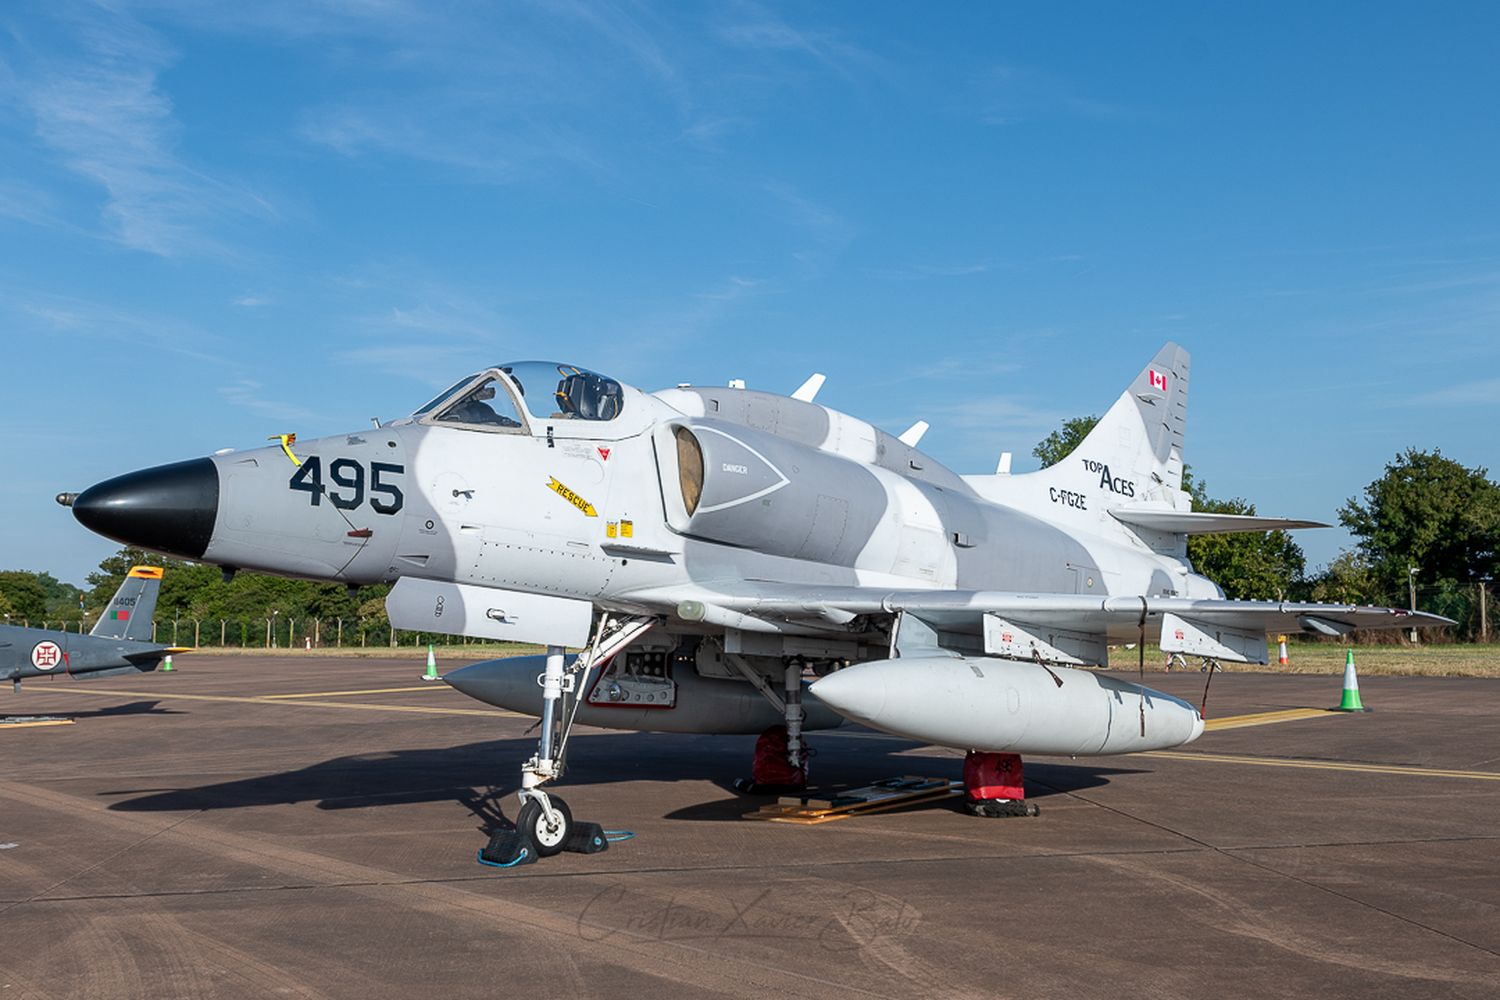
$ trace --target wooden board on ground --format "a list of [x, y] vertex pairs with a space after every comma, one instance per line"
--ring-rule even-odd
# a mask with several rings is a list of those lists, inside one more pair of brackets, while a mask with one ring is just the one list
[[839, 792], [827, 797], [784, 797], [776, 803], [763, 806], [757, 811], [746, 814], [745, 818], [803, 825], [816, 825], [951, 797], [962, 792], [962, 783], [945, 779], [904, 776], [878, 782], [859, 788]]
[[30, 727], [70, 725], [74, 724], [74, 720], [70, 718], [54, 716], [2, 716], [0, 720], [0, 728], [21, 728]]

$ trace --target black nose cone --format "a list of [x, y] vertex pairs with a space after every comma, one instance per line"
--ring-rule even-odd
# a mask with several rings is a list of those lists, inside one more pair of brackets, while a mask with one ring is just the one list
[[219, 477], [212, 459], [202, 458], [137, 471], [102, 482], [80, 493], [71, 506], [76, 519], [90, 530], [126, 544], [192, 559], [202, 559], [212, 535], [218, 512]]

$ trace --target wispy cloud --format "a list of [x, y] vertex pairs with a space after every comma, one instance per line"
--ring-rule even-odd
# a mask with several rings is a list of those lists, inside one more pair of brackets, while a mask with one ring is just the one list
[[483, 366], [547, 353], [545, 339], [522, 332], [490, 299], [477, 298], [434, 277], [422, 275], [420, 265], [401, 261], [369, 265], [330, 284], [347, 292], [351, 300], [362, 307], [337, 324], [344, 346], [331, 353], [331, 360], [338, 364], [416, 380], [426, 386], [439, 387]]
[[253, 308], [262, 307], [270, 304], [270, 299], [263, 296], [253, 295], [243, 295], [233, 299], [232, 304], [238, 307], [245, 308]]
[[109, 236], [128, 247], [166, 256], [192, 251], [225, 249], [211, 229], [231, 217], [274, 215], [268, 201], [249, 190], [196, 169], [176, 154], [180, 130], [171, 101], [159, 85], [160, 74], [177, 56], [159, 36], [124, 12], [102, 6], [64, 8], [59, 20], [71, 43], [52, 52], [31, 46], [7, 80], [13, 98], [30, 112], [37, 135], [68, 170], [102, 187], [106, 198], [101, 214]]
[[1409, 397], [1408, 402], [1412, 404], [1428, 405], [1469, 406], [1488, 406], [1500, 412], [1500, 378], [1490, 378], [1463, 382]]
[[855, 227], [834, 211], [784, 181], [771, 179], [762, 186], [771, 199], [773, 209], [801, 235], [801, 244], [791, 251], [791, 256], [803, 269], [805, 277], [816, 276], [846, 248], [856, 235]]
[[247, 410], [257, 415], [277, 420], [304, 421], [319, 419], [319, 414], [299, 404], [267, 397], [260, 382], [250, 379], [240, 379], [217, 387], [218, 394], [230, 404]]
[[[565, 163], [584, 168], [599, 168], [600, 162], [585, 140], [565, 126], [551, 123], [497, 122], [493, 111], [460, 95], [446, 97], [428, 94], [417, 100], [394, 97], [379, 107], [336, 106], [308, 112], [299, 130], [303, 138], [350, 158], [372, 155], [398, 156], [452, 169], [474, 182], [504, 184], [535, 174], [548, 164]], [[463, 120], [485, 122], [483, 128], [464, 127]]]
[[0, 179], [0, 216], [33, 225], [79, 231], [74, 225], [63, 218], [56, 200], [49, 192], [38, 186], [14, 179]]
[[719, 38], [732, 47], [757, 52], [805, 56], [846, 77], [852, 77], [856, 70], [872, 66], [877, 62], [873, 55], [833, 30], [796, 27], [773, 11], [759, 4], [744, 2], [735, 6], [716, 32]]
[[1122, 104], [1083, 94], [1068, 80], [1035, 68], [1013, 65], [998, 65], [990, 68], [975, 81], [971, 100], [983, 123], [998, 126], [1013, 125], [1040, 118], [1064, 116], [1106, 121], [1126, 120], [1142, 117], [1144, 112]]
[[931, 278], [964, 277], [989, 273], [1009, 266], [994, 260], [977, 260], [968, 262], [932, 263], [917, 263], [903, 267], [879, 269], [876, 273], [882, 278], [901, 281], [919, 280]]
[[[600, 356], [611, 359], [611, 374], [628, 379], [654, 369], [657, 364], [649, 359], [707, 341], [761, 297], [776, 294], [782, 287], [774, 280], [730, 274], [723, 279], [695, 289], [671, 293], [642, 307], [632, 315], [617, 316], [607, 327], [601, 328]], [[577, 344], [577, 351], [588, 352], [594, 347], [589, 344]], [[630, 344], [630, 351], [620, 352], [620, 344]]]
[[0, 289], [0, 312], [7, 308], [14, 312], [20, 322], [28, 324], [39, 331], [63, 335], [74, 340], [100, 341], [123, 345], [128, 349], [147, 353], [165, 351], [200, 362], [218, 365], [222, 359], [223, 338], [169, 315], [148, 314], [68, 296], [13, 293]]
[[1014, 431], [1037, 431], [1050, 428], [1064, 418], [1062, 412], [1051, 406], [1037, 405], [1031, 400], [996, 395], [976, 397], [938, 404], [927, 409], [933, 416], [927, 418], [935, 426], [946, 424], [963, 430]]

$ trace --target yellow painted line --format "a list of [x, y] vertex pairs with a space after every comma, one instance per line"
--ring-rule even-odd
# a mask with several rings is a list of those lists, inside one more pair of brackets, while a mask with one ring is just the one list
[[73, 694], [139, 698], [149, 698], [277, 705], [293, 707], [316, 707], [399, 713], [528, 718], [524, 715], [499, 709], [466, 709], [303, 700], [275, 700], [269, 696], [221, 696], [94, 688], [57, 688], [58, 692]]
[[58, 719], [56, 720], [44, 720], [15, 723], [8, 723], [0, 724], [0, 731], [15, 729], [34, 727], [69, 725], [75, 724], [73, 719]]
[[1342, 771], [1395, 776], [1432, 777], [1490, 781], [1500, 781], [1500, 772], [1454, 770], [1392, 765], [1379, 765], [1281, 758], [1272, 758], [1173, 751], [1148, 751], [1136, 755], [1186, 761], [1227, 763], [1302, 769]]
[[1207, 720], [1204, 730], [1215, 731], [1256, 726], [1328, 716], [1336, 714], [1332, 709], [1297, 708], [1292, 709], [1225, 717]]
[[321, 697], [347, 696], [419, 691], [453, 690], [445, 685], [434, 683], [429, 683], [420, 686], [398, 687], [374, 689], [351, 690], [280, 694], [261, 696], [266, 700], [279, 700]]

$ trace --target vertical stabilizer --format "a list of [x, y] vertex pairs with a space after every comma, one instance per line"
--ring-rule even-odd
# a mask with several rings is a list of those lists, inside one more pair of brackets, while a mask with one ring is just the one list
[[[1111, 478], [1131, 481], [1147, 495], [1164, 486], [1174, 491], [1183, 489], [1183, 450], [1190, 369], [1190, 354], [1178, 344], [1168, 342], [1142, 370], [1065, 462], [1084, 459], [1097, 464], [1102, 477], [1106, 467]], [[1144, 494], [1131, 497], [1119, 496], [1121, 501], [1147, 499]]]
[[[1110, 514], [1127, 506], [1148, 506], [1177, 511], [1190, 510], [1191, 500], [1182, 489], [1184, 467], [1183, 453], [1190, 367], [1190, 353], [1175, 343], [1166, 343], [1132, 381], [1083, 440], [1063, 459], [1039, 471], [1017, 475], [965, 476], [965, 480], [985, 499], [1028, 511], [1043, 518], [1109, 535], [1129, 530]], [[1178, 551], [1184, 540], [1159, 532], [1147, 543], [1159, 551]]]
[[161, 567], [137, 566], [132, 568], [90, 634], [102, 638], [127, 639], [148, 642], [152, 640], [152, 620], [164, 571]]

